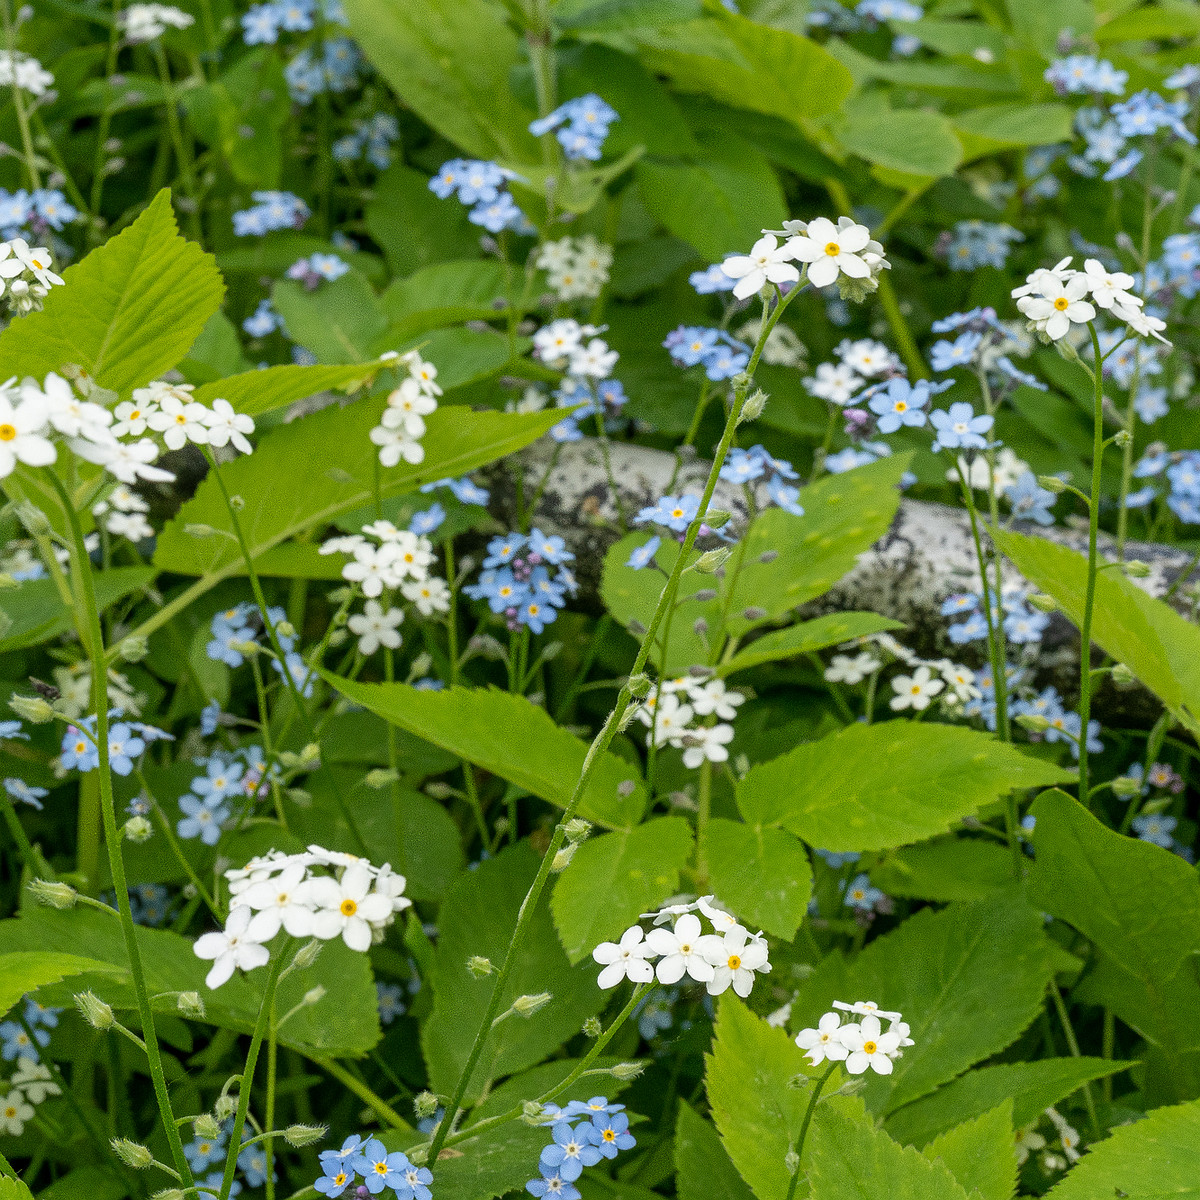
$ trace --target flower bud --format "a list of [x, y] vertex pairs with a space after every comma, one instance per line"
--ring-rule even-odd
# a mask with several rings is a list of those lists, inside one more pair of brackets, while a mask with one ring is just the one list
[[98, 1030], [107, 1030], [111, 1028], [115, 1020], [112, 1007], [89, 990], [75, 995], [74, 1001], [81, 1014], [88, 1023]]
[[1116, 663], [1112, 669], [1111, 676], [1114, 683], [1121, 685], [1128, 685], [1133, 683], [1135, 679], [1134, 673], [1125, 663]]
[[197, 991], [180, 992], [177, 998], [177, 1008], [181, 1015], [191, 1018], [201, 1019], [205, 1016], [206, 1008], [203, 1000]]
[[715, 589], [706, 588], [696, 591], [693, 595], [693, 599], [700, 603], [709, 602], [716, 599], [717, 593]]
[[9, 702], [9, 707], [21, 718], [34, 724], [40, 724], [50, 722], [54, 717], [54, 710], [46, 700], [40, 697], [26, 697], [14, 693]]
[[692, 627], [695, 634], [700, 637], [704, 637], [709, 632], [709, 625], [706, 619], [702, 617], [695, 620]]
[[537, 1125], [541, 1123], [545, 1112], [544, 1107], [541, 1103], [535, 1100], [527, 1100], [522, 1103], [522, 1120], [531, 1125]]
[[726, 510], [721, 510], [711, 509], [704, 515], [703, 524], [712, 529], [718, 529], [727, 524], [731, 517], [731, 513]]
[[576, 848], [576, 843], [569, 843], [557, 851], [551, 865], [551, 872], [556, 874], [562, 872], [570, 863], [575, 853]]
[[627, 628], [631, 635], [639, 638], [644, 637], [648, 631], [646, 626], [637, 619], [630, 619], [627, 623]]
[[[427, 652], [423, 652], [414, 658], [410, 670], [411, 677], [421, 677], [427, 675], [433, 664], [432, 656]], [[501, 645], [497, 641], [496, 645]]]
[[414, 1098], [414, 1113], [420, 1120], [434, 1115], [438, 1107], [438, 1097], [430, 1091], [423, 1091]]
[[1113, 794], [1125, 800], [1139, 794], [1142, 788], [1142, 781], [1135, 777], [1127, 776], [1120, 776], [1113, 779], [1111, 786]]
[[1033, 593], [1028, 598], [1028, 603], [1037, 610], [1046, 613], [1051, 613], [1058, 610], [1058, 603], [1050, 596], [1043, 593]]
[[152, 1200], [188, 1200], [187, 1196], [183, 1190], [176, 1188], [167, 1188], [154, 1193]]
[[760, 389], [756, 389], [745, 402], [739, 415], [738, 425], [757, 419], [761, 414], [769, 397]]
[[579, 843], [587, 838], [592, 827], [591, 823], [581, 818], [576, 817], [567, 822], [564, 828], [565, 838], [572, 843]]
[[1014, 717], [1014, 721], [1029, 732], [1036, 733], [1044, 732], [1050, 725], [1049, 720], [1044, 716], [1037, 714], [1022, 714]]
[[483, 978], [493, 973], [495, 969], [491, 961], [487, 957], [476, 955], [468, 958], [466, 965], [469, 972], [477, 978]]
[[1055, 494], [1060, 494], [1066, 490], [1067, 484], [1061, 479], [1054, 475], [1037, 476], [1037, 481], [1040, 487]]
[[565, 645], [560, 641], [555, 641], [548, 644], [543, 648], [542, 653], [543, 661], [548, 662], [552, 661], [560, 655]]
[[747, 620], [752, 621], [759, 621], [763, 619], [768, 615], [766, 610], [757, 606], [750, 606], [743, 610], [742, 616]]
[[239, 494], [234, 494], [229, 497], [229, 506], [236, 511], [242, 511], [245, 507], [245, 499]]
[[636, 782], [632, 779], [625, 779], [618, 784], [616, 789], [617, 793], [620, 797], [625, 798], [633, 794], [636, 789]]
[[131, 1168], [138, 1169], [145, 1169], [151, 1166], [155, 1160], [151, 1151], [145, 1146], [124, 1138], [112, 1138], [109, 1143], [119, 1159]]
[[198, 1137], [210, 1140], [214, 1140], [220, 1136], [221, 1130], [219, 1122], [213, 1114], [205, 1113], [195, 1118], [193, 1122], [193, 1129]]
[[1113, 443], [1119, 447], [1123, 447], [1129, 444], [1132, 440], [1132, 436], [1128, 430], [1122, 429], [1113, 435]]
[[529, 1018], [553, 999], [553, 995], [548, 992], [535, 994], [528, 994], [517, 997], [513, 1002], [512, 1008], [518, 1015]]
[[223, 1123], [235, 1114], [238, 1104], [238, 1095], [225, 1094], [218, 1097], [214, 1105], [214, 1113], [216, 1121]]
[[76, 905], [78, 893], [74, 887], [60, 881], [51, 881], [38, 878], [30, 882], [28, 889], [36, 901], [43, 905], [57, 909], [70, 909]]
[[128, 635], [118, 643], [117, 650], [119, 656], [124, 662], [135, 663], [145, 658], [149, 649], [148, 640], [140, 635]]
[[432, 781], [424, 786], [425, 793], [436, 800], [444, 800], [448, 799], [455, 794], [455, 789], [444, 782], [440, 781]]
[[631, 694], [636, 698], [641, 699], [647, 696], [650, 690], [651, 682], [648, 676], [644, 673], [640, 673], [629, 677], [628, 687]]
[[314, 1144], [324, 1139], [328, 1132], [328, 1127], [323, 1125], [310, 1125], [297, 1123], [289, 1126], [283, 1132], [284, 1138], [291, 1147], [299, 1148]]
[[617, 1079], [623, 1081], [629, 1081], [638, 1077], [645, 1070], [645, 1063], [639, 1062], [627, 1062], [618, 1064], [611, 1068], [611, 1074]]
[[582, 1031], [586, 1037], [595, 1039], [600, 1036], [603, 1030], [601, 1023], [597, 1017], [593, 1016], [588, 1018], [582, 1027]]
[[136, 815], [126, 821], [122, 830], [123, 836], [135, 844], [145, 844], [153, 835], [153, 827], [149, 819], [144, 816]]
[[22, 525], [35, 537], [52, 533], [52, 527], [44, 512], [39, 508], [27, 501], [20, 501], [15, 506], [16, 514]]
[[707, 574], [713, 573], [729, 559], [731, 552], [728, 547], [721, 547], [708, 551], [701, 555], [694, 565], [696, 571]]
[[307, 969], [314, 965], [323, 948], [323, 943], [315, 938], [308, 942], [297, 951], [292, 964], [295, 969]]
[[760, 555], [758, 561], [763, 564], [768, 564], [774, 561], [778, 558], [778, 551], [774, 550], [767, 550]]
[[1145, 578], [1150, 575], [1151, 569], [1148, 564], [1139, 560], [1129, 560], [1124, 565], [1124, 573], [1131, 578]]
[[364, 779], [366, 786], [373, 789], [379, 789], [399, 781], [400, 776], [398, 771], [384, 768], [377, 768], [368, 772]]
[[212, 537], [218, 532], [212, 525], [204, 523], [187, 523], [184, 527], [184, 532], [191, 537], [200, 539]]

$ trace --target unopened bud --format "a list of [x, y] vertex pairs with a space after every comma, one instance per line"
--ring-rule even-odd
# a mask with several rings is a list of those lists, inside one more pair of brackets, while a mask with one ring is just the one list
[[611, 1067], [611, 1074], [620, 1081], [629, 1081], [638, 1077], [645, 1070], [645, 1062], [624, 1062]]
[[95, 1028], [99, 1030], [109, 1030], [114, 1023], [114, 1016], [112, 1007], [90, 991], [85, 991], [74, 996], [74, 1001], [78, 1009], [86, 1021]]
[[721, 547], [708, 551], [701, 555], [694, 565], [698, 572], [709, 574], [713, 573], [722, 566], [729, 558], [732, 552], [726, 547]]
[[18, 695], [14, 693], [9, 702], [9, 707], [21, 718], [34, 724], [40, 724], [50, 722], [54, 717], [54, 710], [46, 700], [40, 697], [29, 697]]
[[46, 880], [38, 878], [30, 882], [28, 889], [36, 901], [43, 905], [57, 909], [70, 909], [76, 905], [78, 894], [75, 888], [63, 882]]
[[176, 1188], [168, 1188], [159, 1191], [153, 1194], [152, 1200], [189, 1200], [186, 1194], [183, 1190]]
[[300, 1003], [305, 1006], [312, 1006], [320, 1002], [326, 994], [326, 990], [324, 986], [318, 984], [305, 993]]
[[[745, 371], [739, 371], [732, 379], [732, 383], [735, 390], [743, 390], [748, 389], [753, 382], [753, 376], [749, 373]], [[769, 296], [770, 294], [770, 289], [766, 289]]]
[[[455, 794], [455, 789], [448, 784], [442, 781], [434, 781], [427, 783], [424, 788], [425, 793], [436, 800], [443, 801], [448, 799]], [[393, 773], [388, 772], [389, 775]]]
[[635, 637], [644, 637], [647, 632], [647, 627], [636, 619], [630, 619], [627, 623], [627, 628], [630, 634]]
[[548, 662], [552, 661], [559, 656], [564, 647], [563, 643], [559, 641], [555, 641], [546, 645], [542, 651], [542, 657], [544, 661]]
[[413, 659], [411, 666], [411, 671], [415, 677], [420, 677], [426, 675], [429, 671], [433, 664], [432, 656], [427, 652], [423, 652]]
[[125, 662], [136, 663], [145, 658], [149, 650], [148, 640], [142, 635], [129, 635], [121, 640], [118, 644], [117, 649], [119, 657]]
[[717, 593], [715, 589], [706, 588], [696, 591], [693, 595], [693, 599], [698, 602], [705, 603], [716, 599]]
[[242, 511], [245, 507], [245, 499], [239, 494], [235, 494], [229, 497], [229, 506], [236, 511]]
[[201, 1019], [205, 1016], [206, 1008], [203, 1000], [197, 991], [180, 992], [177, 998], [177, 1008], [182, 1015], [190, 1018]]
[[570, 863], [574, 856], [577, 847], [575, 843], [570, 843], [557, 851], [551, 865], [551, 872], [556, 874], [562, 872]]
[[757, 606], [748, 606], [742, 613], [744, 619], [751, 621], [758, 621], [763, 619], [768, 615], [766, 610]]
[[761, 414], [769, 397], [760, 389], [756, 389], [745, 402], [738, 419], [739, 424], [757, 419]]
[[789, 1176], [795, 1175], [798, 1170], [800, 1163], [800, 1157], [794, 1149], [789, 1149], [784, 1159], [785, 1168]]
[[1033, 593], [1028, 598], [1028, 603], [1037, 610], [1046, 613], [1051, 613], [1058, 610], [1058, 602], [1052, 597], [1043, 593]]
[[1142, 813], [1146, 815], [1155, 815], [1162, 812], [1173, 804], [1174, 800], [1173, 796], [1167, 795], [1146, 802], [1142, 808]]
[[538, 1101], [534, 1100], [527, 1100], [522, 1102], [522, 1110], [521, 1117], [527, 1124], [536, 1125], [540, 1124], [545, 1114], [544, 1106]]
[[44, 512], [39, 508], [26, 501], [21, 501], [15, 505], [16, 514], [22, 525], [35, 537], [51, 533], [52, 527]]
[[703, 524], [713, 529], [718, 529], [724, 526], [730, 520], [731, 514], [728, 510], [709, 510], [704, 517]]
[[438, 1097], [430, 1091], [423, 1091], [414, 1098], [414, 1111], [417, 1117], [421, 1119], [434, 1115], [438, 1107]]
[[309, 743], [305, 745], [300, 754], [300, 760], [303, 766], [311, 766], [320, 762], [320, 746], [316, 743]]
[[1135, 679], [1133, 671], [1124, 663], [1116, 663], [1112, 669], [1111, 676], [1114, 683], [1121, 685], [1128, 685], [1133, 683]]
[[693, 623], [692, 630], [698, 636], [703, 637], [709, 632], [709, 625], [706, 619], [702, 617], [696, 619]]
[[1124, 571], [1126, 575], [1132, 578], [1145, 578], [1149, 576], [1151, 572], [1150, 566], [1144, 562], [1139, 560], [1129, 560], [1124, 565]]
[[602, 1025], [598, 1018], [594, 1016], [588, 1018], [582, 1027], [582, 1031], [585, 1036], [593, 1039], [599, 1037], [603, 1031]]
[[573, 818], [564, 826], [564, 833], [568, 842], [577, 843], [584, 840], [588, 837], [592, 827], [591, 823], [581, 818]]
[[1014, 718], [1017, 723], [1029, 732], [1039, 733], [1044, 731], [1050, 727], [1050, 721], [1044, 716], [1037, 714], [1021, 714]]
[[215, 1120], [222, 1123], [234, 1115], [238, 1106], [238, 1095], [225, 1094], [218, 1097], [214, 1105]]
[[468, 958], [466, 966], [469, 972], [477, 978], [483, 978], [493, 973], [495, 969], [490, 959], [484, 956], [475, 955]]
[[1056, 494], [1060, 494], [1066, 490], [1067, 485], [1063, 480], [1056, 476], [1052, 475], [1038, 476], [1037, 481], [1042, 488]]
[[386, 768], [376, 768], [368, 772], [364, 778], [364, 782], [369, 788], [380, 789], [398, 781], [400, 777], [398, 771]]
[[507, 652], [502, 644], [495, 638], [489, 635], [483, 634], [473, 636], [468, 643], [468, 651], [472, 654], [493, 661], [504, 661], [507, 657]]
[[312, 1145], [324, 1139], [328, 1132], [328, 1127], [323, 1125], [311, 1125], [298, 1123], [289, 1126], [285, 1129], [283, 1135], [288, 1144], [295, 1148], [299, 1148]]
[[218, 532], [212, 525], [204, 523], [187, 523], [184, 527], [184, 532], [191, 537], [200, 539], [212, 537]]
[[640, 673], [630, 676], [628, 683], [628, 687], [631, 694], [636, 698], [641, 699], [647, 696], [650, 690], [651, 682], [648, 676], [644, 673]]
[[213, 1114], [205, 1113], [193, 1119], [193, 1128], [196, 1136], [209, 1140], [214, 1140], [221, 1135], [221, 1129], [218, 1120]]
[[1128, 798], [1140, 794], [1143, 785], [1141, 780], [1135, 777], [1127, 776], [1120, 776], [1112, 780], [1111, 786], [1113, 794], [1122, 798]]
[[630, 778], [622, 781], [617, 785], [617, 794], [623, 798], [630, 796], [636, 789], [636, 782]]
[[1122, 429], [1113, 436], [1113, 443], [1119, 447], [1123, 447], [1129, 444], [1132, 440], [1132, 436], [1128, 430]]
[[766, 550], [759, 557], [759, 563], [768, 564], [774, 561], [778, 556], [778, 551], [774, 550]]
[[553, 998], [552, 994], [548, 992], [534, 994], [528, 994], [517, 997], [513, 1002], [512, 1008], [517, 1014], [526, 1018], [530, 1017], [550, 1002]]
[[122, 831], [124, 837], [135, 844], [145, 844], [153, 835], [153, 827], [147, 816], [135, 815], [127, 820], [124, 825]]
[[138, 1169], [145, 1169], [151, 1166], [154, 1161], [153, 1153], [145, 1146], [124, 1138], [114, 1138], [110, 1140], [110, 1145], [119, 1159], [131, 1168]]
[[257, 641], [251, 639], [244, 641], [230, 641], [229, 647], [239, 653], [248, 658], [253, 658], [260, 654], [262, 648]]
[[308, 942], [298, 950], [293, 960], [293, 968], [298, 969], [306, 969], [312, 967], [316, 962], [323, 949], [323, 942], [314, 938]]

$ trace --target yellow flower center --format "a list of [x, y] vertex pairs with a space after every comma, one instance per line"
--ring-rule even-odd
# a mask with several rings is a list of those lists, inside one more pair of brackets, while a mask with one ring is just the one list
[[43, 264], [39, 260], [35, 259], [30, 260], [35, 269], [44, 269]]
[[187, 423], [187, 417], [182, 413], [178, 413], [175, 419], [178, 425], [182, 425]]
[[728, 967], [732, 970], [736, 970], [741, 967], [742, 961], [739, 955], [735, 954], [728, 957]]
[[616, 1133], [614, 1129], [608, 1128], [602, 1131], [603, 1140], [607, 1142], [615, 1141]]
[[17, 1111], [15, 1106], [9, 1105], [5, 1110], [5, 1114], [6, 1118], [15, 1118]]
[[906, 401], [902, 400], [898, 400], [894, 406], [894, 411], [898, 412], [902, 412], [906, 411], [908, 406]]
[[863, 1051], [869, 1055], [877, 1052], [878, 1049], [877, 1042], [869, 1040], [863, 1043]]
[[536, 617], [540, 611], [540, 607], [535, 603], [531, 603], [526, 610], [531, 617]]
[[348, 898], [343, 900], [339, 908], [342, 915], [346, 917], [351, 917], [355, 915], [357, 911], [358, 905], [353, 899]]
[[388, 1174], [389, 1169], [385, 1160], [374, 1163], [373, 1168], [376, 1173], [382, 1176]]
[[345, 1172], [340, 1172], [334, 1177], [333, 1182], [335, 1186], [344, 1186], [347, 1181], [347, 1176]]
[[681, 518], [684, 514], [682, 508], [676, 508], [672, 510], [672, 516], [675, 518]]
[[836, 242], [832, 241], [826, 244], [825, 248], [825, 252], [827, 256], [835, 257], [841, 253], [840, 245]]
[[1053, 303], [1055, 309], [1061, 312], [1066, 310], [1069, 306], [1069, 302], [1066, 297], [1060, 296], [1055, 299]]
[[8, 442], [14, 440], [17, 436], [17, 429], [11, 424], [5, 423], [0, 425], [0, 441]]
[[136, 420], [140, 419], [142, 415], [140, 410], [135, 409], [130, 412], [128, 418], [130, 420]]

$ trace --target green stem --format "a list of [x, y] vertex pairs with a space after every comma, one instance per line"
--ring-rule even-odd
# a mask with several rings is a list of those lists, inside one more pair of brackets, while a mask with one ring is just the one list
[[412, 1132], [412, 1126], [363, 1082], [333, 1059], [313, 1057], [311, 1061], [339, 1081], [350, 1091], [366, 1104], [385, 1122], [401, 1132]]
[[0, 812], [18, 848], [21, 859], [32, 876], [40, 876], [51, 879], [55, 877], [43, 858], [33, 847], [20, 822], [14, 806], [6, 792], [0, 789]]
[[215, 919], [223, 922], [223, 915], [214, 899], [184, 854], [167, 817], [150, 788], [143, 771], [138, 767], [137, 777], [142, 786], [147, 799], [171, 850]]
[[[276, 1086], [278, 1043], [277, 996], [272, 994], [270, 1001], [268, 1040], [268, 1057], [266, 1098], [264, 1112], [264, 1128], [268, 1131], [273, 1131], [275, 1122]], [[274, 1159], [274, 1146], [272, 1133], [268, 1132], [264, 1137], [265, 1167], [266, 1178], [265, 1185], [265, 1200], [275, 1200]]]
[[921, 355], [914, 338], [906, 323], [897, 297], [888, 274], [884, 272], [879, 276], [878, 283], [877, 296], [902, 358], [912, 379], [929, 379], [929, 371]]
[[449, 684], [452, 689], [458, 684], [459, 662], [457, 617], [457, 588], [456, 571], [452, 537], [448, 537], [444, 545], [444, 551], [446, 578], [449, 589], [449, 607], [446, 618], [450, 674]]
[[75, 611], [87, 624], [78, 630], [91, 660], [101, 807], [105, 843], [139, 1015], [146, 1046], [146, 1052], [158, 1107], [175, 1166], [186, 1187], [193, 1186], [193, 1177], [182, 1146], [165, 1077], [149, 994], [132, 914], [118, 828], [109, 759], [109, 735], [107, 673], [99, 611], [88, 553], [78, 515], [63, 483], [52, 470], [46, 473], [58, 495], [72, 534], [74, 568], [80, 591], [80, 603]]
[[185, 141], [179, 119], [177, 91], [171, 76], [166, 54], [160, 40], [153, 42], [153, 53], [164, 93], [168, 129], [175, 152], [184, 194], [188, 201], [188, 223], [194, 238], [200, 241], [201, 233], [199, 207], [192, 154]]
[[[1051, 980], [1049, 988], [1071, 1055], [1077, 1058], [1082, 1054], [1065, 1004], [1056, 982]], [[1082, 1088], [1094, 1134], [1098, 1138], [1102, 1136], [1102, 1130], [1100, 1126], [1090, 1083], [1083, 1083]]]
[[816, 1084], [807, 1107], [794, 1149], [797, 1161], [797, 1165], [789, 1184], [786, 1200], [793, 1200], [800, 1176], [800, 1158], [816, 1105], [825, 1085], [831, 1077], [836, 1067], [836, 1063], [831, 1063], [826, 1072]]
[[11, 90], [24, 153], [25, 164], [33, 190], [40, 189], [42, 185], [34, 151], [27, 113], [21, 88], [16, 81], [16, 67], [17, 55], [15, 31], [9, 6], [8, 0], [0, 0], [0, 13], [2, 11], [7, 47], [10, 58], [12, 78]]

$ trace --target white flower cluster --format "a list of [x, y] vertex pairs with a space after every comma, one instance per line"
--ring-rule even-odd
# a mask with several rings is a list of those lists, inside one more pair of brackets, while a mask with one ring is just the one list
[[[795, 1044], [805, 1052], [814, 1067], [825, 1061], [843, 1063], [848, 1074], [861, 1075], [869, 1069], [880, 1075], [890, 1075], [894, 1068], [894, 1061], [902, 1056], [903, 1048], [913, 1045], [909, 1025], [904, 1022], [900, 1013], [881, 1010], [873, 1001], [858, 1001], [853, 1004], [834, 1000], [833, 1007], [838, 1011], [828, 1012], [822, 1016], [816, 1028], [805, 1028], [796, 1035]], [[842, 1024], [841, 1012], [861, 1016], [861, 1022]], [[884, 1031], [882, 1023], [885, 1019], [890, 1025]]]
[[733, 293], [736, 299], [744, 299], [758, 293], [769, 283], [783, 285], [797, 283], [801, 274], [795, 263], [806, 264], [808, 281], [815, 287], [824, 287], [837, 282], [844, 298], [860, 300], [876, 289], [881, 271], [890, 267], [881, 244], [871, 238], [869, 229], [844, 216], [835, 224], [823, 216], [810, 222], [795, 220], [785, 222], [782, 231], [766, 231], [747, 255], [736, 255], [725, 259], [720, 268], [728, 277], [737, 280]]
[[391, 352], [381, 356], [381, 361], [407, 367], [408, 375], [387, 397], [387, 406], [378, 425], [370, 431], [370, 440], [380, 448], [379, 457], [382, 466], [394, 468], [401, 460], [414, 465], [424, 461], [425, 451], [420, 441], [426, 430], [425, 417], [437, 409], [437, 400], [443, 389], [436, 383], [437, 367], [423, 359], [415, 349], [402, 355]]
[[815, 397], [840, 406], [845, 406], [873, 378], [899, 373], [902, 369], [899, 358], [880, 342], [868, 339], [843, 339], [834, 350], [839, 362], [818, 364], [814, 375], [803, 380], [806, 389]]
[[0, 1132], [13, 1136], [19, 1136], [23, 1133], [25, 1124], [34, 1119], [35, 1107], [49, 1097], [61, 1095], [61, 1089], [53, 1080], [49, 1068], [29, 1056], [21, 1055], [18, 1059], [17, 1068], [11, 1078], [4, 1082], [0, 1082], [0, 1095]]
[[1070, 269], [1071, 257], [1066, 257], [1052, 268], [1039, 268], [1027, 276], [1025, 284], [1011, 291], [1018, 308], [1029, 321], [1030, 328], [1053, 342], [1065, 337], [1073, 324], [1083, 324], [1096, 319], [1098, 306], [1114, 318], [1125, 323], [1132, 332], [1141, 336], [1151, 336], [1169, 345], [1161, 332], [1166, 327], [1165, 322], [1144, 312], [1142, 299], [1128, 292], [1135, 282], [1133, 276], [1123, 272], [1109, 272], [1098, 259], [1086, 259], [1083, 270]]
[[603, 332], [603, 328], [578, 322], [568, 317], [552, 321], [533, 334], [534, 354], [551, 368], [565, 371], [567, 375], [576, 378], [600, 380], [607, 378], [619, 357], [618, 352], [611, 350], [605, 341], [595, 335]]
[[[669, 745], [683, 750], [683, 764], [689, 768], [698, 768], [703, 761], [722, 762], [729, 758], [728, 745], [734, 737], [733, 726], [727, 723], [735, 718], [737, 709], [745, 700], [744, 694], [727, 688], [722, 680], [684, 675], [664, 682], [639, 706], [636, 716], [651, 730], [646, 736], [647, 745]], [[693, 724], [697, 717], [715, 716], [720, 720], [714, 724]]]
[[153, 536], [154, 531], [144, 515], [149, 512], [149, 506], [143, 498], [123, 484], [117, 484], [106, 498], [95, 503], [92, 508], [93, 515], [98, 521], [102, 520], [105, 530], [115, 536], [123, 536], [134, 543]]
[[[597, 984], [605, 990], [616, 986], [624, 977], [641, 984], [656, 978], [663, 986], [677, 983], [685, 976], [705, 984], [709, 995], [719, 995], [731, 987], [740, 998], [750, 996], [756, 974], [771, 972], [767, 944], [761, 932], [751, 934], [736, 918], [716, 904], [714, 895], [704, 896], [693, 902], [666, 906], [654, 912], [642, 914], [642, 919], [653, 919], [655, 927], [647, 935], [639, 924], [629, 927], [618, 942], [603, 942], [594, 948], [592, 958], [603, 967]], [[715, 932], [705, 934], [700, 920], [693, 913], [698, 910], [709, 920]], [[672, 930], [661, 927], [675, 919]], [[652, 967], [651, 959], [658, 959], [657, 965]]]
[[186, 29], [194, 23], [194, 17], [174, 7], [155, 3], [129, 5], [117, 19], [129, 43], [142, 43], [152, 41], [162, 36], [167, 28]]
[[[844, 645], [838, 649], [857, 649], [870, 642], [909, 668], [912, 673], [896, 675], [890, 682], [895, 693], [889, 705], [895, 712], [910, 709], [921, 711], [929, 707], [932, 701], [948, 687], [949, 691], [943, 699], [955, 704], [964, 704], [981, 696], [975, 681], [975, 674], [970, 668], [946, 658], [923, 659], [887, 633], [880, 633]], [[837, 653], [823, 673], [827, 682], [856, 685], [882, 669], [884, 662], [869, 650], [859, 649], [857, 654]]]
[[332, 538], [322, 543], [319, 552], [324, 555], [334, 553], [348, 554], [352, 558], [343, 566], [342, 577], [360, 585], [365, 596], [372, 599], [380, 596], [385, 589], [397, 590], [424, 615], [449, 611], [449, 588], [443, 579], [430, 576], [429, 569], [434, 560], [433, 546], [428, 538], [397, 527], [389, 520], [380, 519], [363, 526], [362, 533]]
[[608, 278], [613, 256], [613, 248], [600, 242], [590, 233], [576, 239], [568, 237], [542, 245], [535, 262], [536, 267], [547, 272], [548, 282], [559, 301], [568, 302], [573, 300], [598, 297]]
[[[41, 307], [41, 303], [48, 294], [52, 286], [63, 285], [63, 279], [51, 270], [52, 256], [46, 247], [30, 247], [23, 238], [15, 238], [10, 241], [0, 242], [0, 295], [6, 295], [9, 308], [19, 316]], [[0, 69], [5, 59], [0, 56]]]
[[35, 97], [44, 97], [54, 84], [54, 76], [42, 66], [38, 60], [20, 52], [12, 52], [3, 49], [0, 53], [0, 88], [7, 89], [15, 85]]
[[350, 949], [365, 953], [374, 941], [380, 941], [397, 914], [412, 904], [403, 894], [407, 881], [387, 864], [379, 868], [360, 857], [312, 845], [304, 853], [288, 854], [272, 851], [224, 874], [231, 892], [230, 909], [223, 931], [203, 934], [193, 946], [197, 957], [214, 962], [205, 980], [210, 989], [220, 988], [237, 968], [246, 972], [269, 962], [267, 945], [282, 929], [291, 937], [330, 940], [340, 937]]

